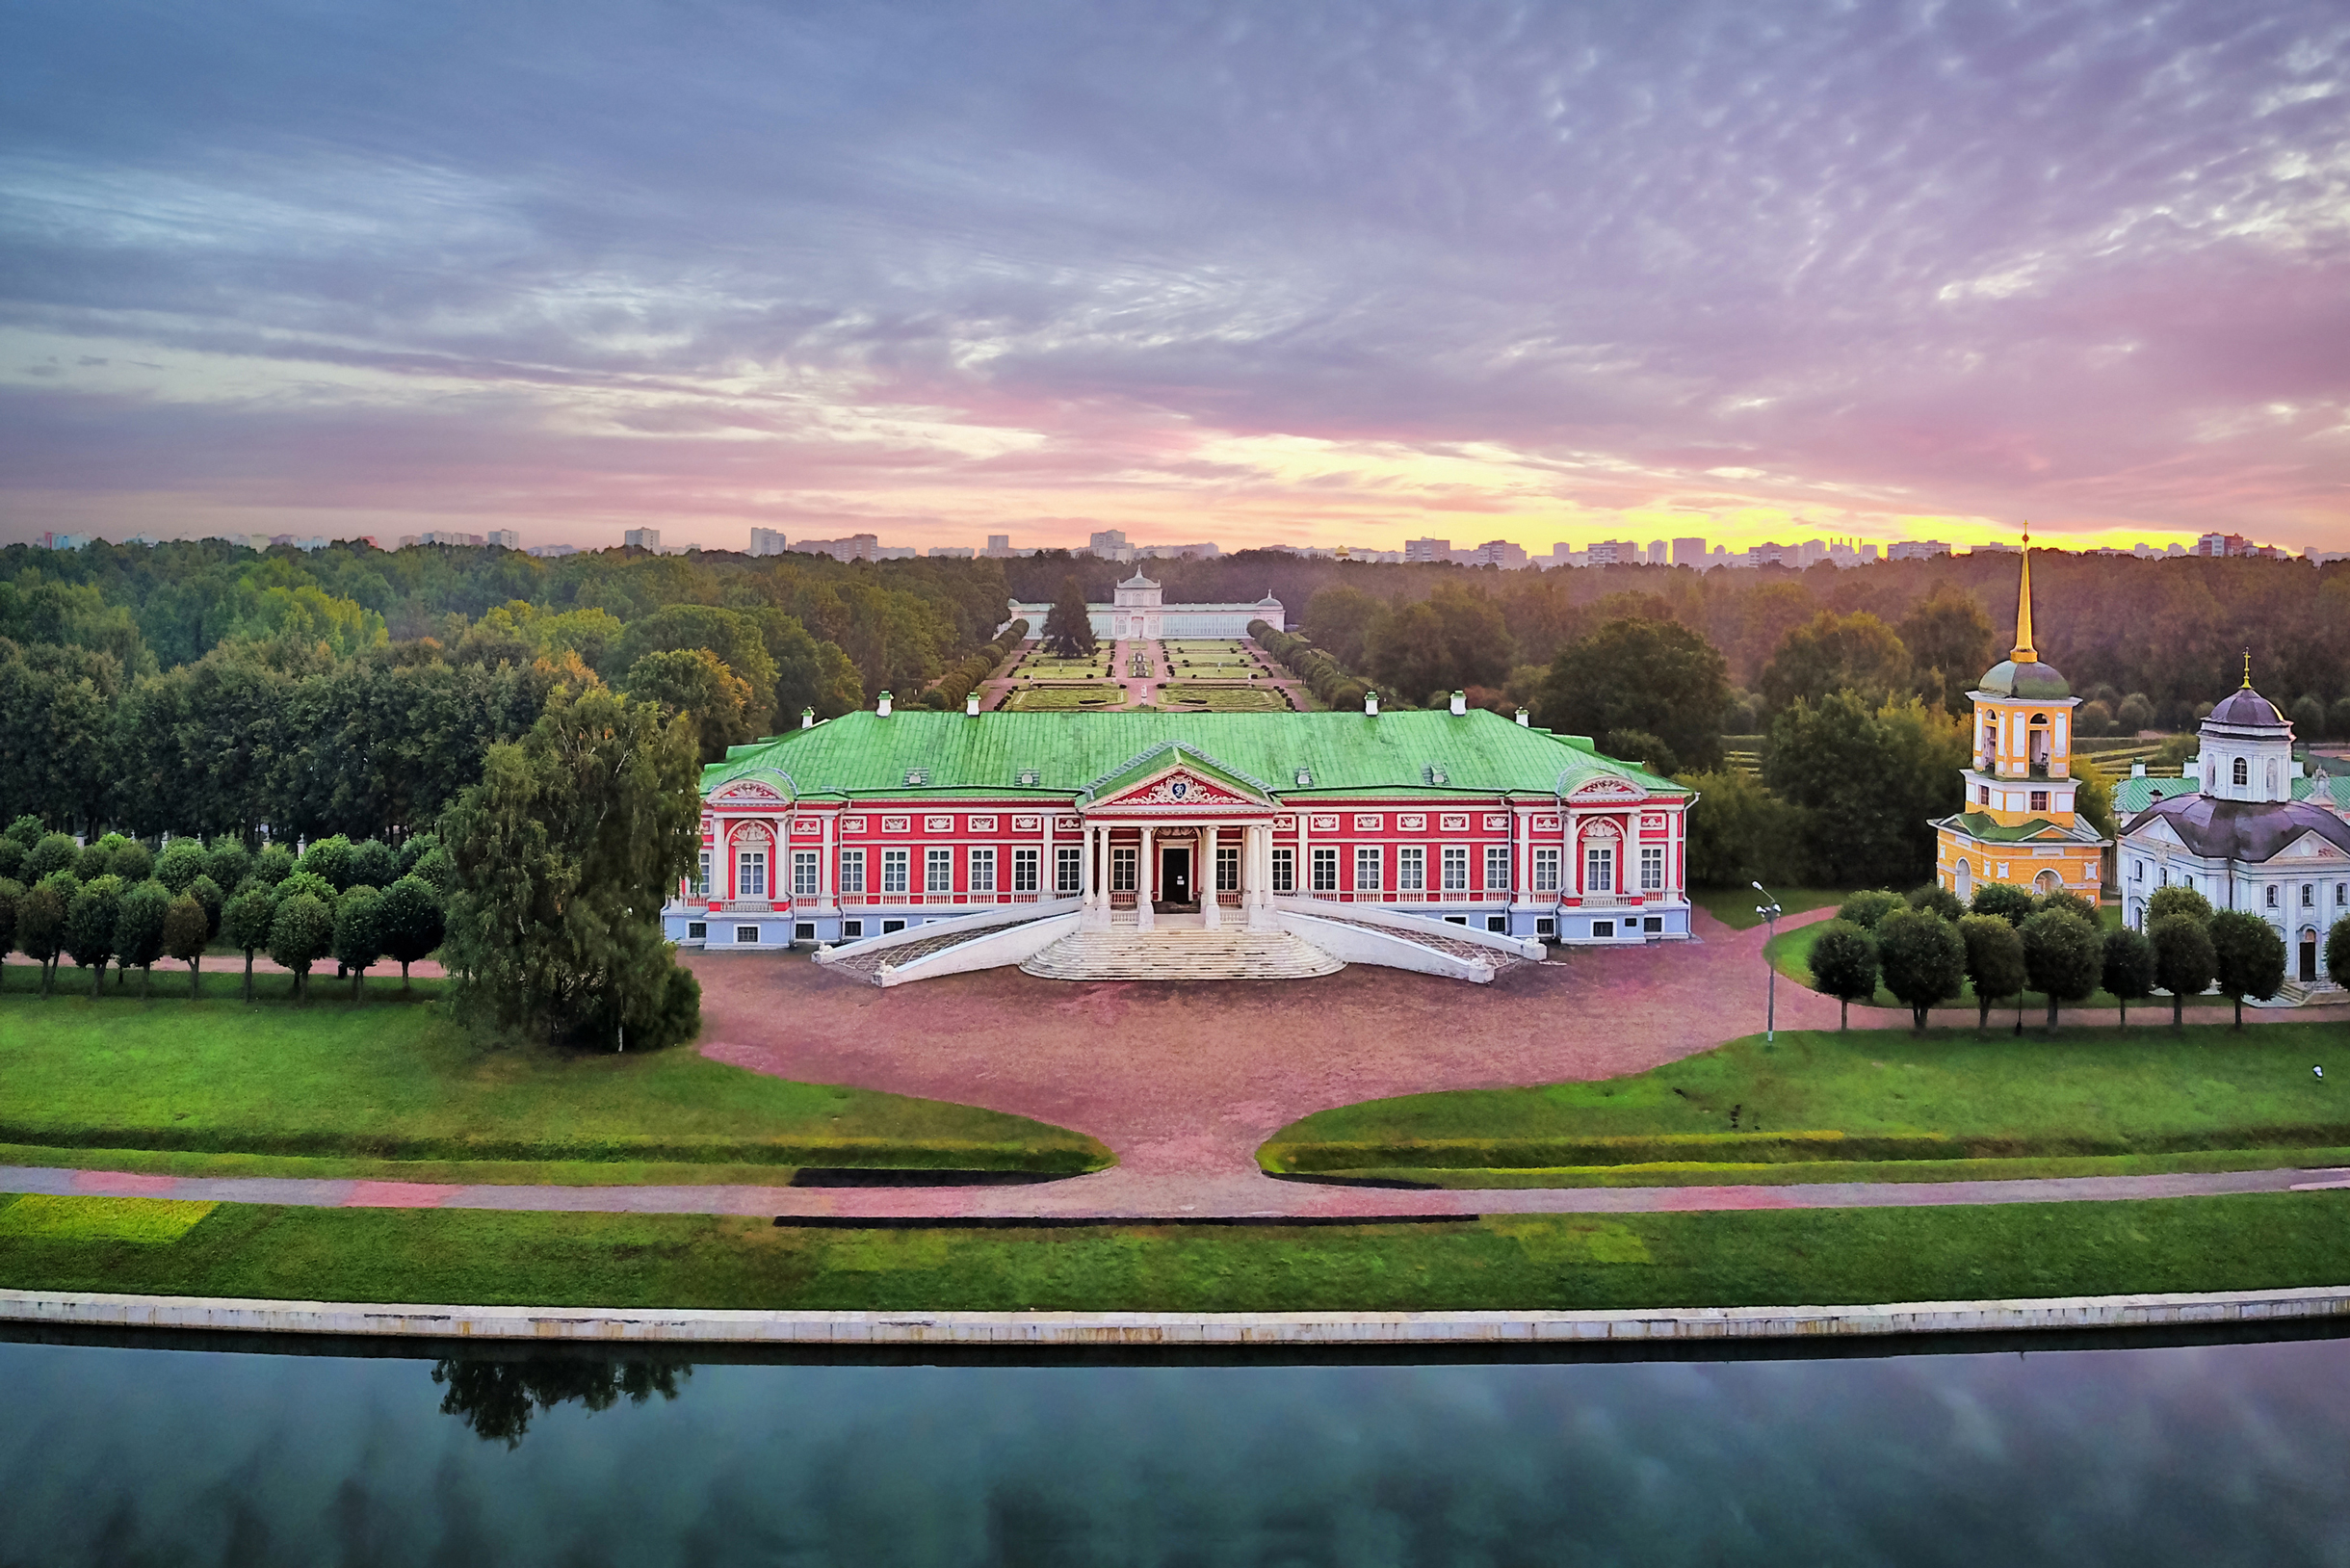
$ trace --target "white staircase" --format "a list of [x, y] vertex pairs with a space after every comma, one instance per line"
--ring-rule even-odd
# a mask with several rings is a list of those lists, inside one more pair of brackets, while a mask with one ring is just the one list
[[1067, 980], [1175, 980], [1299, 979], [1330, 974], [1344, 967], [1342, 962], [1299, 937], [1284, 932], [1173, 928], [1142, 931], [1129, 926], [1103, 930], [1079, 930], [1060, 939], [1019, 964], [1030, 976]]

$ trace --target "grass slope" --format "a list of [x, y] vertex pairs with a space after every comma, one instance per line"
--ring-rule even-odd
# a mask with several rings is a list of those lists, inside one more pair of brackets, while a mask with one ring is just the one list
[[648, 1054], [574, 1053], [528, 1044], [486, 1049], [430, 1006], [401, 1002], [393, 986], [373, 1002], [282, 1005], [60, 995], [47, 1001], [13, 993], [0, 999], [0, 1141], [20, 1146], [388, 1161], [645, 1163], [773, 1167], [814, 1163], [1081, 1171], [1108, 1163], [1107, 1150], [1084, 1136], [1020, 1117], [954, 1104], [779, 1080], [709, 1060], [687, 1049]]
[[1060, 1229], [837, 1230], [773, 1226], [760, 1218], [217, 1206], [174, 1241], [129, 1241], [119, 1205], [90, 1226], [54, 1214], [20, 1229], [0, 1220], [0, 1284], [11, 1288], [390, 1302], [828, 1309], [1416, 1310], [1853, 1303], [2338, 1285], [2350, 1274], [2350, 1192], [1898, 1210], [1760, 1211], [1608, 1216], [1509, 1215], [1467, 1222], [1248, 1228], [1125, 1225]]
[[[2108, 1030], [2050, 1037], [1977, 1036], [1972, 1031], [1784, 1032], [1774, 1046], [1754, 1035], [1642, 1074], [1604, 1081], [1429, 1094], [1368, 1102], [1311, 1114], [1275, 1135], [1259, 1155], [1268, 1170], [1322, 1172], [1475, 1167], [1624, 1167], [1647, 1164], [1813, 1164], [2142, 1155], [2234, 1150], [2338, 1149], [2350, 1143], [2350, 1106], [2340, 1075], [2350, 1072], [2350, 1041], [2338, 1027], [2279, 1025], [2241, 1034], [2221, 1027]], [[1946, 1177], [1977, 1174], [1960, 1167], [1934, 1173]]]
[[[1764, 923], [1755, 912], [1756, 906], [1764, 901], [1750, 887], [1728, 889], [1693, 889], [1689, 895], [1691, 902], [1733, 928], [1744, 931]], [[1773, 890], [1785, 915], [1794, 915], [1817, 908], [1838, 906], [1850, 894], [1845, 890], [1810, 888], [1785, 888]]]

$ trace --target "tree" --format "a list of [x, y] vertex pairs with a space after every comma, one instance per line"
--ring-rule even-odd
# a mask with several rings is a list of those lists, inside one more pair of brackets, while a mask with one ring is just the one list
[[381, 919], [382, 894], [364, 885], [352, 888], [336, 904], [331, 938], [331, 954], [351, 973], [352, 1000], [359, 999], [365, 970], [383, 956]]
[[2168, 884], [2157, 889], [2150, 899], [2147, 911], [2147, 920], [2150, 929], [2153, 923], [2173, 916], [2184, 916], [2207, 927], [2214, 913], [2212, 906], [2202, 894], [2183, 884]]
[[1555, 731], [1606, 739], [1621, 731], [1638, 731], [1660, 739], [1682, 765], [1704, 771], [1721, 767], [1720, 720], [1730, 696], [1725, 660], [1700, 634], [1677, 622], [1631, 617], [1613, 620], [1557, 652], [1534, 704], [1534, 721]]
[[5, 959], [6, 954], [14, 948], [16, 930], [17, 907], [26, 891], [21, 884], [11, 878], [0, 878], [0, 959]]
[[2036, 910], [2061, 909], [2095, 927], [2102, 923], [2102, 918], [2097, 904], [2080, 895], [2065, 890], [2060, 890], [2044, 895], [2036, 901]]
[[443, 950], [457, 980], [458, 1010], [507, 1028], [657, 1048], [688, 1037], [698, 1028], [698, 984], [676, 965], [657, 923], [667, 889], [695, 863], [699, 849], [698, 771], [691, 732], [682, 719], [664, 723], [656, 708], [601, 690], [576, 695], [561, 688], [522, 742], [490, 747], [482, 783], [467, 790], [443, 817], [439, 827], [454, 877]]
[[1886, 916], [1907, 906], [1901, 896], [1883, 889], [1868, 889], [1848, 894], [1841, 905], [1836, 918], [1865, 930], [1873, 930]]
[[356, 859], [353, 847], [347, 837], [337, 834], [314, 841], [305, 849], [295, 866], [295, 874], [313, 875], [323, 880], [336, 895], [355, 884]]
[[207, 847], [205, 874], [223, 892], [234, 892], [253, 871], [253, 858], [242, 841], [232, 836], [221, 835], [214, 838]]
[[184, 892], [196, 876], [205, 875], [210, 859], [199, 842], [192, 838], [181, 837], [173, 840], [155, 860], [152, 875], [175, 895]]
[[404, 990], [408, 988], [408, 965], [429, 955], [443, 941], [444, 924], [439, 893], [432, 885], [419, 876], [407, 875], [397, 880], [384, 892], [379, 917], [383, 954], [401, 964]]
[[729, 746], [755, 739], [758, 730], [748, 717], [753, 708], [750, 688], [706, 648], [649, 652], [629, 668], [620, 687], [631, 697], [660, 705], [666, 717], [684, 716], [696, 736], [698, 756], [705, 765], [721, 759]]
[[1840, 918], [1823, 926], [1811, 951], [1810, 965], [1816, 989], [1840, 1001], [1840, 1030], [1848, 1029], [1848, 1011], [1851, 1002], [1871, 1002], [1876, 994], [1880, 967], [1877, 950], [1867, 931]]
[[1337, 585], [1319, 589], [1308, 599], [1298, 624], [1301, 631], [1312, 642], [1330, 654], [1344, 667], [1361, 667], [1366, 637], [1374, 619], [1387, 609], [1382, 601], [1349, 585]]
[[2125, 927], [2104, 933], [2102, 983], [2104, 990], [2115, 997], [2120, 1007], [2122, 1024], [2126, 1027], [2128, 1003], [2151, 996], [2156, 984], [2155, 955], [2150, 940], [2140, 932]]
[[1958, 810], [1969, 743], [1963, 726], [1913, 701], [1873, 710], [1859, 696], [1840, 691], [1815, 705], [1799, 699], [1773, 721], [1763, 779], [1776, 793], [1811, 813], [1811, 850], [1817, 874], [1833, 885], [1913, 884], [1932, 875], [1935, 853], [1933, 820]]
[[91, 996], [100, 996], [105, 966], [114, 957], [114, 936], [122, 900], [120, 880], [109, 875], [82, 883], [65, 909], [64, 949], [76, 964], [92, 973]]
[[183, 890], [186, 894], [195, 898], [207, 916], [210, 933], [217, 934], [225, 899], [222, 889], [209, 875], [199, 875]]
[[1873, 614], [1822, 612], [1809, 623], [1789, 631], [1762, 671], [1758, 685], [1769, 711], [1776, 715], [1799, 699], [1815, 706], [1835, 693], [1853, 693], [1870, 709], [1908, 695], [1911, 683], [1911, 657], [1894, 631]]
[[2210, 987], [2216, 973], [2216, 954], [2206, 924], [2188, 913], [2176, 913], [2150, 921], [2147, 933], [2154, 954], [2156, 985], [2173, 997], [2175, 1029], [2182, 1024], [2184, 999], [2190, 995], [2199, 995]]
[[777, 669], [772, 724], [779, 730], [792, 726], [803, 710], [812, 710], [819, 719], [839, 717], [862, 708], [865, 691], [855, 665], [836, 642], [813, 636], [797, 617], [771, 609], [761, 613], [761, 626], [766, 647]]
[[1734, 770], [1680, 775], [1678, 781], [1695, 791], [1698, 797], [1687, 817], [1688, 875], [1692, 885], [1706, 887], [1742, 887], [1755, 880], [1773, 885], [1801, 880], [1807, 870], [1802, 848], [1807, 841], [1804, 813], [1745, 773]]
[[142, 998], [146, 998], [151, 984], [151, 964], [164, 954], [164, 928], [171, 902], [170, 893], [161, 882], [150, 878], [130, 888], [120, 900], [113, 944], [120, 968], [140, 967], [142, 974]]
[[2024, 947], [2016, 927], [1998, 914], [1978, 913], [1966, 916], [1957, 923], [1966, 954], [1966, 975], [1974, 989], [1978, 1006], [1978, 1031], [1987, 1031], [1991, 1006], [2000, 999], [2022, 993], [2026, 981]]
[[1092, 629], [1084, 589], [1078, 578], [1073, 574], [1065, 578], [1056, 601], [1047, 615], [1041, 638], [1045, 648], [1058, 657], [1071, 659], [1091, 657], [1097, 650], [1098, 644]]
[[757, 614], [704, 605], [672, 604], [631, 621], [599, 667], [607, 679], [622, 675], [652, 652], [701, 649], [711, 653], [749, 689], [747, 719], [755, 735], [769, 720], [768, 707], [777, 692], [778, 670], [767, 647], [766, 630]]
[[1972, 598], [1945, 585], [1919, 601], [1895, 628], [1908, 652], [1919, 695], [1953, 715], [1967, 711], [1967, 693], [1993, 665], [1997, 645], [1993, 625]]
[[162, 935], [162, 951], [167, 957], [188, 964], [191, 981], [190, 998], [198, 997], [200, 962], [211, 934], [211, 923], [203, 904], [193, 894], [183, 893], [168, 906]]
[[2258, 916], [2239, 910], [2224, 910], [2213, 916], [2209, 928], [2215, 962], [2215, 981], [2220, 991], [2234, 1002], [2236, 1029], [2242, 1029], [2242, 1004], [2247, 997], [2263, 1002], [2274, 997], [2282, 986], [2287, 970], [2285, 944], [2274, 928]]
[[222, 939], [245, 954], [244, 1001], [253, 1001], [253, 962], [256, 952], [267, 947], [275, 915], [275, 898], [266, 886], [256, 884], [230, 898], [223, 906], [220, 931]]
[[1960, 994], [1965, 975], [1966, 949], [1955, 928], [1931, 911], [1904, 908], [1885, 916], [1876, 928], [1876, 941], [1885, 987], [1913, 1010], [1914, 1028], [1923, 1031], [1930, 1007]]
[[381, 889], [399, 875], [397, 853], [380, 840], [370, 838], [353, 845], [353, 884]]
[[2026, 920], [2019, 929], [2028, 986], [2045, 994], [2048, 1000], [2048, 1024], [2052, 1031], [2057, 1025], [2060, 1003], [2085, 1001], [2098, 987], [2103, 956], [2100, 928], [2063, 907], [2045, 907]]
[[1987, 882], [1976, 889], [1971, 903], [1971, 913], [1998, 917], [2017, 928], [2037, 909], [2037, 901], [2024, 889], [2008, 883]]
[[24, 875], [29, 885], [43, 879], [58, 872], [73, 872], [79, 857], [80, 848], [71, 836], [64, 833], [49, 833], [39, 839], [28, 852], [24, 867]]
[[330, 952], [334, 933], [334, 916], [324, 902], [310, 893], [300, 893], [278, 903], [270, 927], [267, 951], [274, 961], [294, 974], [297, 1000], [306, 1000], [308, 974], [317, 960]]
[[297, 862], [292, 850], [285, 844], [274, 842], [266, 846], [253, 857], [249, 875], [266, 885], [274, 887], [295, 872]]
[[1653, 734], [1641, 730], [1622, 729], [1608, 732], [1601, 740], [1601, 749], [1608, 756], [1632, 763], [1654, 774], [1669, 777], [1681, 771], [1680, 761], [1668, 744]]
[[1930, 909], [1945, 920], [1956, 923], [1971, 911], [1955, 895], [1936, 882], [1928, 882], [1911, 891], [1905, 899], [1910, 907]]
[[2324, 958], [2327, 972], [2337, 985], [2350, 986], [2350, 916], [2344, 916], [2334, 923], [2329, 931], [2324, 950]]
[[69, 897], [74, 889], [69, 873], [59, 872], [27, 888], [16, 907], [16, 948], [41, 966], [41, 994], [45, 997], [51, 993], [57, 958], [63, 948]]

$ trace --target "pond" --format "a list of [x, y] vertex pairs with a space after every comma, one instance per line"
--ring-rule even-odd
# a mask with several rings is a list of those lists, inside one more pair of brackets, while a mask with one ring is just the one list
[[720, 1363], [353, 1345], [177, 1340], [0, 1344], [0, 1563], [18, 1564], [563, 1564], [1145, 1565], [1888, 1564], [2350, 1564], [2350, 1339], [2151, 1345], [2045, 1340], [1826, 1358], [1397, 1362]]

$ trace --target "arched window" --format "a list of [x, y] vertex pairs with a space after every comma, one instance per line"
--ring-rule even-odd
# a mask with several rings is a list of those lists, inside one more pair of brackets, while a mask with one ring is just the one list
[[2232, 761], [2232, 784], [2239, 787], [2249, 785], [2249, 769], [2248, 760], [2242, 756], [2237, 756]]
[[2268, 908], [2277, 908], [2280, 902], [2278, 887], [2270, 885], [2265, 888], [2265, 903]]

